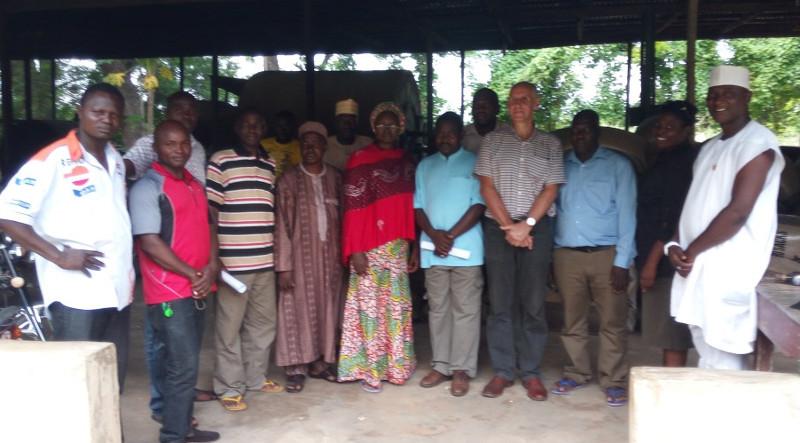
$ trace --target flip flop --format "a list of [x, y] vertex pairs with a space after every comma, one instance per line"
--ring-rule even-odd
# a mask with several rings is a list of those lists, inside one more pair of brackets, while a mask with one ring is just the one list
[[271, 379], [265, 379], [261, 388], [257, 390], [264, 393], [279, 393], [284, 391], [284, 387], [277, 382]]
[[228, 411], [232, 412], [236, 412], [243, 411], [247, 409], [247, 404], [243, 401], [243, 397], [240, 395], [235, 396], [225, 397], [218, 398], [224, 408]]
[[328, 366], [322, 371], [316, 373], [310, 372], [308, 374], [309, 377], [315, 379], [322, 379], [332, 383], [336, 383], [338, 381], [337, 376], [332, 367]]
[[298, 393], [302, 391], [304, 387], [306, 376], [301, 374], [294, 374], [296, 375], [291, 375], [287, 377], [287, 382], [285, 387], [287, 393]]
[[361, 387], [365, 392], [372, 393], [378, 393], [382, 392], [382, 383], [377, 386], [373, 386], [363, 380], [359, 381]]

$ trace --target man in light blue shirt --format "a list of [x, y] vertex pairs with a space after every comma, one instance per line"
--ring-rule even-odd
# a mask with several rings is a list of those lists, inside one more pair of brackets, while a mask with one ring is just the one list
[[563, 300], [565, 324], [562, 339], [570, 361], [552, 393], [560, 395], [569, 394], [573, 389], [584, 386], [592, 377], [589, 348], [588, 317], [590, 305], [594, 302], [600, 318], [598, 365], [598, 378], [609, 406], [621, 406], [627, 402], [627, 299], [628, 270], [635, 256], [636, 204], [636, 177], [629, 160], [620, 154], [599, 145], [599, 116], [594, 111], [584, 110], [575, 115], [571, 128], [571, 140], [574, 149], [565, 156], [565, 171], [568, 182], [561, 189], [557, 202], [557, 217], [555, 237], [554, 268], [556, 283]]
[[433, 352], [432, 371], [422, 379], [420, 385], [427, 388], [435, 386], [452, 377], [451, 395], [462, 396], [468, 392], [470, 379], [476, 375], [478, 349], [480, 334], [480, 316], [483, 279], [481, 266], [483, 262], [483, 236], [479, 221], [485, 209], [478, 180], [472, 175], [477, 156], [461, 147], [463, 124], [460, 117], [451, 111], [437, 118], [435, 129], [435, 141], [438, 152], [422, 160], [417, 169], [414, 202], [416, 221], [421, 230], [421, 265], [425, 269], [426, 285], [429, 307], [429, 320]]

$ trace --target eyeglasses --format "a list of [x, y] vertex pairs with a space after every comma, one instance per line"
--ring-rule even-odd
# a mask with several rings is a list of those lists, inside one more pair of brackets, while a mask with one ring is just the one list
[[385, 129], [394, 130], [398, 129], [400, 127], [397, 125], [393, 125], [379, 124], [375, 126], [376, 129], [381, 130]]

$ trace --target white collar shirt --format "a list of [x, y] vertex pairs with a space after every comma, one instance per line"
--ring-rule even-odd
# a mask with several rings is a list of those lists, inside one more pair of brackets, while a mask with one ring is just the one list
[[61, 250], [67, 247], [99, 251], [104, 255], [100, 258], [105, 266], [88, 277], [79, 271], [66, 270], [39, 256], [35, 257], [38, 279], [46, 306], [57, 301], [71, 308], [88, 310], [106, 308], [123, 309], [132, 302], [134, 277], [132, 261], [132, 240], [130, 220], [126, 205], [125, 170], [122, 157], [110, 143], [105, 148], [108, 171], [80, 143], [73, 130], [67, 136], [42, 149], [20, 168], [0, 195], [0, 218], [30, 225], [38, 234]]

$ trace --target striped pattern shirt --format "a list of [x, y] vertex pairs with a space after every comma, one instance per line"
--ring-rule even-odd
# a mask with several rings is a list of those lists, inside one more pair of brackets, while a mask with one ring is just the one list
[[257, 157], [251, 155], [241, 148], [218, 151], [210, 158], [207, 171], [206, 187], [209, 204], [218, 211], [218, 234], [220, 258], [226, 270], [232, 273], [241, 273], [274, 269], [273, 249], [275, 178], [275, 162], [260, 151]]
[[[535, 200], [547, 184], [559, 184], [566, 183], [563, 160], [563, 149], [558, 138], [548, 133], [538, 130], [528, 140], [523, 140], [518, 137], [511, 126], [500, 126], [486, 135], [479, 151], [479, 156], [473, 174], [480, 176], [490, 177], [505, 207], [512, 219], [518, 220], [526, 217]], [[548, 209], [548, 216], [556, 216], [555, 204]], [[495, 218], [487, 207], [486, 215], [491, 218]]]

